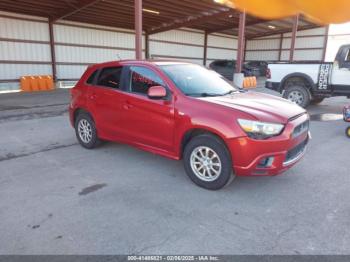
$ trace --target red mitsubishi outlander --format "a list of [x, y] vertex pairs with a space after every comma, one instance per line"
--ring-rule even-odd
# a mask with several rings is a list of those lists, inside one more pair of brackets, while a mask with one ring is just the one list
[[309, 137], [309, 117], [305, 110], [297, 105], [288, 101], [274, 96], [238, 89], [215, 72], [191, 63], [174, 61], [135, 61], [131, 60], [99, 64], [89, 67], [75, 87], [71, 90], [70, 119], [75, 129], [77, 138], [82, 146], [89, 149], [96, 147], [101, 140], [115, 141], [132, 145], [151, 152], [177, 160], [183, 159], [185, 170], [193, 182], [202, 187], [215, 190], [227, 185], [236, 176], [254, 176], [276, 175], [288, 169], [303, 156]]

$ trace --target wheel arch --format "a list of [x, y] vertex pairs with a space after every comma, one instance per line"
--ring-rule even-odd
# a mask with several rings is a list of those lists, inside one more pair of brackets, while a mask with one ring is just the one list
[[180, 160], [183, 156], [183, 153], [186, 146], [189, 142], [192, 139], [197, 136], [207, 134], [211, 135], [217, 138], [225, 147], [230, 155], [231, 155], [230, 150], [229, 150], [224, 138], [223, 135], [216, 131], [208, 128], [202, 127], [195, 127], [185, 131], [182, 135], [182, 137], [180, 143], [180, 147], [179, 152]]
[[80, 107], [76, 108], [73, 112], [73, 123], [74, 125], [77, 118], [80, 113], [85, 113], [89, 115], [95, 123], [95, 121], [93, 115], [87, 110], [85, 108]]
[[282, 80], [280, 85], [280, 89], [281, 93], [285, 90], [285, 84], [292, 78], [299, 78], [304, 81], [307, 85], [307, 89], [311, 92], [315, 89], [316, 85], [313, 81], [311, 77], [306, 74], [298, 72], [296, 73], [292, 73], [285, 76]]

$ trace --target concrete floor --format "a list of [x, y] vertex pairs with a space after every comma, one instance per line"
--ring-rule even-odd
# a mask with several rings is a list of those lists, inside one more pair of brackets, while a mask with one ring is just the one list
[[343, 98], [328, 99], [318, 106], [309, 108], [314, 120], [311, 124], [313, 139], [303, 160], [291, 170], [278, 177], [238, 177], [232, 185], [222, 190], [213, 192], [196, 187], [186, 175], [181, 162], [174, 161], [120, 144], [109, 143], [95, 150], [87, 150], [78, 145], [66, 111], [69, 96], [66, 89], [53, 92], [33, 94], [9, 94], [0, 96], [0, 254], [350, 254], [350, 141], [344, 134], [346, 124], [340, 120], [332, 121], [318, 121], [323, 113], [339, 114], [343, 105], [350, 102]]

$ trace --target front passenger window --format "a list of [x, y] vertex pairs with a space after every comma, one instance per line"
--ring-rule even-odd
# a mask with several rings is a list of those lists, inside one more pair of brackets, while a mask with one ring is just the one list
[[143, 67], [138, 67], [134, 66], [136, 67], [130, 67], [131, 76], [130, 87], [130, 91], [134, 93], [142, 94], [143, 95], [147, 95], [148, 91], [149, 88], [153, 86], [165, 86], [165, 85], [161, 78], [153, 71], [147, 68]]
[[109, 67], [103, 69], [100, 74], [97, 83], [97, 85], [102, 86], [118, 89], [120, 88], [120, 83], [122, 71], [122, 67]]

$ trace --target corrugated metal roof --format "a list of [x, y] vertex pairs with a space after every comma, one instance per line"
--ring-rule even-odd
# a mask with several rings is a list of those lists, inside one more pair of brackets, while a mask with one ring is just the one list
[[[194, 1], [190, 0], [143, 0], [143, 30], [151, 34], [154, 33], [182, 27], [204, 30], [210, 33], [217, 32], [233, 35], [237, 35], [238, 31], [239, 11], [219, 4], [211, 0], [198, 0]], [[44, 17], [48, 17], [52, 21], [56, 21], [62, 19], [79, 22], [130, 29], [134, 29], [134, 0], [67, 0], [63, 1], [51, 0], [38, 0], [34, 1], [24, 0], [2, 0], [0, 3], [0, 10]], [[291, 31], [292, 25], [291, 19], [287, 19], [268, 21], [248, 15], [246, 21], [246, 37], [250, 38]], [[301, 17], [299, 25], [299, 30], [313, 28], [318, 26]]]

